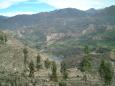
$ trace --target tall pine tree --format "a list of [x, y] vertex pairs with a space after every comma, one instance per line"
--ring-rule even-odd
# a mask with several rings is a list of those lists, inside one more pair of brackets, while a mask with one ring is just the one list
[[34, 72], [35, 72], [34, 68], [34, 64], [32, 60], [29, 65], [29, 71], [30, 69], [29, 77], [34, 77]]
[[42, 65], [41, 64], [41, 57], [38, 53], [36, 61], [36, 67], [38, 71], [40, 69]]
[[53, 61], [52, 64], [52, 69], [51, 67], [52, 73], [51, 77], [50, 77], [52, 81], [57, 81], [58, 80], [57, 75], [57, 67], [56, 62]]
[[60, 71], [63, 75], [63, 79], [65, 79], [65, 81], [68, 77], [67, 67], [64, 61], [61, 62], [61, 67]]
[[24, 65], [26, 71], [27, 68], [27, 64], [28, 52], [27, 48], [25, 48], [23, 49], [24, 59]]
[[92, 67], [91, 61], [92, 63], [90, 56], [89, 52], [90, 54], [88, 46], [85, 46], [84, 51], [84, 57], [80, 64], [80, 70], [83, 72], [87, 72], [91, 71]]
[[101, 63], [99, 69], [99, 73], [102, 80], [104, 81], [105, 85], [111, 85], [113, 76], [114, 76], [113, 73], [112, 66], [109, 60], [103, 59], [102, 58]]
[[80, 64], [80, 69], [84, 74], [83, 78], [86, 83], [87, 79], [87, 73], [89, 73], [91, 71], [92, 67], [91, 61], [92, 63], [90, 56], [89, 52], [90, 54], [88, 46], [85, 46], [84, 51], [84, 57]]

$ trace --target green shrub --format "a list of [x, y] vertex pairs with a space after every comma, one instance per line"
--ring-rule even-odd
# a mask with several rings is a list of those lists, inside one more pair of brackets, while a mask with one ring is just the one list
[[63, 81], [61, 81], [60, 83], [59, 81], [59, 86], [67, 86], [67, 83]]

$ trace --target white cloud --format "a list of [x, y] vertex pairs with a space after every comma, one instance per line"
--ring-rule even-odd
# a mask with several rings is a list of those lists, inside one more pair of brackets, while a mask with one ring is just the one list
[[29, 0], [4, 0], [0, 2], [0, 9], [4, 9], [9, 7], [13, 5], [21, 2], [27, 1]]
[[34, 3], [32, 4], [39, 3], [44, 3], [54, 7], [58, 9], [61, 8], [68, 8], [66, 7], [77, 8], [82, 10], [86, 10], [90, 8], [100, 8], [106, 5], [108, 5], [108, 6], [115, 3], [112, 2], [115, 2], [114, 0], [4, 0], [0, 0], [0, 9], [4, 9], [9, 7], [13, 5], [21, 2], [25, 2], [26, 1], [26, 3]]
[[8, 16], [9, 17], [17, 15], [28, 14], [35, 14], [35, 12], [7, 12], [5, 13], [0, 13], [0, 15]]
[[[71, 8], [75, 8], [83, 10], [86, 10], [90, 8], [97, 8], [95, 9], [100, 8], [102, 8], [108, 6], [109, 6], [115, 3], [115, 1], [113, 0], [0, 0], [0, 10], [5, 10], [5, 8], [7, 8], [11, 7], [11, 6], [19, 3], [22, 2], [22, 3], [25, 2], [29, 4], [32, 4], [33, 7], [33, 4], [38, 4], [38, 7], [41, 2], [43, 5], [45, 4], [49, 4], [48, 5], [58, 9], [66, 8], [71, 7]], [[18, 9], [14, 9], [16, 12], [12, 12], [12, 10], [4, 13], [0, 13], [0, 15], [9, 16], [13, 16], [19, 14], [32, 14], [36, 12], [32, 11], [34, 12], [29, 11], [31, 12], [26, 12], [22, 10], [21, 11], [23, 12], [20, 12], [16, 11]], [[41, 9], [40, 7], [39, 9]]]
[[[99, 8], [103, 7], [104, 4], [107, 4], [103, 2], [106, 0], [41, 0], [42, 3], [45, 3], [58, 9], [59, 8], [68, 8], [68, 7], [81, 9], [82, 10], [86, 10], [90, 8]], [[38, 1], [39, 1], [40, 0], [38, 0]]]

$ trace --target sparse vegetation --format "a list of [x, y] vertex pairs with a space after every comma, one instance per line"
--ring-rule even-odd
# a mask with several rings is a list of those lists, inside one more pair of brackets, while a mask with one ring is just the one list
[[83, 72], [87, 72], [91, 71], [92, 66], [91, 62], [92, 64], [91, 59], [89, 55], [89, 49], [87, 45], [84, 49], [85, 55], [81, 63], [80, 64], [80, 70]]
[[60, 83], [59, 81], [59, 86], [67, 86], [67, 83], [63, 81], [61, 81]]
[[65, 63], [65, 62], [62, 61], [61, 63], [61, 67], [60, 72], [62, 73], [64, 81], [65, 80], [69, 77], [68, 76], [67, 67]]
[[51, 64], [51, 60], [50, 62], [48, 58], [44, 61], [44, 64], [47, 69], [50, 68]]
[[99, 69], [99, 73], [101, 77], [102, 80], [104, 81], [105, 85], [111, 85], [113, 76], [114, 76], [112, 66], [109, 60], [103, 59], [102, 58], [101, 63]]
[[28, 60], [27, 62], [28, 56], [28, 52], [27, 48], [25, 48], [23, 49], [24, 59], [24, 64], [25, 70], [27, 70], [27, 66]]
[[31, 61], [29, 65], [29, 71], [30, 69], [29, 77], [34, 77], [35, 67], [33, 61]]
[[5, 44], [7, 42], [7, 38], [6, 34], [1, 31], [0, 32], [0, 44]]
[[54, 81], [58, 81], [57, 72], [57, 68], [56, 61], [55, 63], [53, 60], [51, 69], [52, 73], [50, 77], [51, 80]]
[[38, 71], [42, 66], [41, 61], [41, 57], [38, 53], [36, 61], [36, 67]]
[[92, 10], [82, 11], [77, 9], [69, 8], [47, 12], [40, 13], [33, 15], [19, 15], [12, 17], [5, 18], [0, 16], [0, 28], [1, 26], [0, 35], [0, 86], [103, 86], [101, 85], [108, 86], [115, 86], [115, 81], [114, 83], [115, 77], [114, 75], [115, 67], [115, 14], [114, 9], [115, 11], [115, 6], [111, 6], [100, 10], [90, 9]]

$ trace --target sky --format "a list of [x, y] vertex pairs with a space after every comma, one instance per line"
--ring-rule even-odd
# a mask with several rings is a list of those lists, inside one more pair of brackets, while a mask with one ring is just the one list
[[107, 7], [113, 5], [115, 5], [115, 0], [0, 0], [0, 15], [7, 16], [13, 16], [21, 14], [33, 14], [41, 12], [47, 12], [52, 11], [56, 9], [71, 8], [76, 8], [82, 10], [87, 10], [91, 8], [99, 9]]

